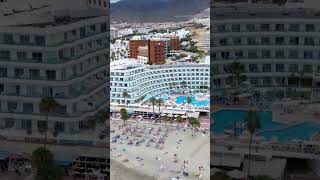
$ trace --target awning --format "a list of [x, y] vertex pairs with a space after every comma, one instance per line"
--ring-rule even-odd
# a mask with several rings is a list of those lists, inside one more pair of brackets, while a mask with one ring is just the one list
[[59, 166], [67, 166], [71, 165], [74, 159], [73, 155], [66, 153], [57, 153], [55, 154], [54, 155], [54, 163]]

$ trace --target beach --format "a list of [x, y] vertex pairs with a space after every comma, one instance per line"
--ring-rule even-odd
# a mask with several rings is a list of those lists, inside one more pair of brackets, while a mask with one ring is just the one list
[[[111, 143], [111, 179], [118, 180], [136, 178], [141, 179], [141, 175], [145, 179], [169, 180], [177, 176], [181, 179], [198, 179], [200, 178], [195, 176], [201, 174], [201, 179], [205, 180], [210, 179], [210, 153], [210, 139], [209, 134], [196, 133], [193, 137], [190, 129], [180, 130], [175, 130], [171, 126], [163, 148], [163, 149], [152, 147], [146, 147], [145, 144], [137, 147], [134, 145], [129, 145], [126, 143]], [[115, 126], [122, 124], [121, 120], [115, 123], [111, 123], [111, 129], [116, 129], [115, 133], [111, 134], [111, 137], [120, 133]], [[152, 124], [143, 125], [139, 124], [140, 126], [144, 126], [157, 128], [160, 126], [163, 128], [168, 128], [169, 126], [165, 127], [160, 125], [150, 125]], [[183, 169], [184, 162], [187, 162], [187, 167]], [[188, 172], [188, 176], [184, 176], [182, 172]], [[135, 126], [138, 123], [127, 123]]]
[[149, 176], [146, 174], [141, 173], [140, 171], [132, 168], [127, 167], [125, 164], [114, 160], [111, 160], [111, 166], [110, 179], [115, 180], [123, 180], [127, 179], [134, 180], [156, 180], [156, 178], [151, 176]]

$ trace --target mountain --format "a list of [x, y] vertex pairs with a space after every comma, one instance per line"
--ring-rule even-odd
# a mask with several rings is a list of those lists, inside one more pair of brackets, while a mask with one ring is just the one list
[[111, 4], [111, 21], [114, 22], [124, 21], [127, 22], [155, 22], [178, 21], [185, 20], [190, 18], [190, 16], [200, 13], [204, 10], [208, 8], [210, 4], [210, 0], [122, 0]]

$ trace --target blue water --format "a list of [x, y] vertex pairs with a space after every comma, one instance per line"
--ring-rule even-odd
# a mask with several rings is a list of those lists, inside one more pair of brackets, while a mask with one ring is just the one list
[[[209, 100], [197, 101], [193, 95], [191, 98], [191, 105], [196, 106], [202, 107], [207, 106], [208, 106], [209, 102]], [[178, 96], [176, 99], [176, 103], [179, 104], [187, 103], [187, 100], [188, 96]]]
[[[301, 140], [308, 140], [316, 133], [320, 131], [320, 123], [311, 122], [307, 122], [294, 125], [289, 125], [276, 122], [272, 121], [272, 112], [269, 111], [265, 112], [258, 112], [257, 114], [260, 120], [261, 125], [261, 129], [257, 132], [256, 136], [261, 136], [269, 140], [275, 137], [280, 141]], [[237, 110], [220, 110], [220, 111], [212, 113], [212, 117], [214, 121], [214, 124], [211, 124], [211, 131], [216, 134], [222, 134], [226, 130], [236, 130], [237, 135], [241, 133], [244, 129], [242, 128], [247, 115], [247, 111]]]

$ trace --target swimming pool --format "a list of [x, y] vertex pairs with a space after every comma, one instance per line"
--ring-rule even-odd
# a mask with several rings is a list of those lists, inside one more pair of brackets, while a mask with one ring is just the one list
[[[196, 106], [202, 107], [207, 106], [208, 106], [209, 102], [209, 100], [205, 100], [199, 101], [195, 99], [195, 96], [192, 96], [191, 99], [191, 105]], [[176, 98], [176, 103], [179, 104], [187, 103], [187, 100], [188, 96], [179, 96], [177, 97]]]
[[[268, 111], [264, 112], [256, 112], [260, 120], [261, 125], [261, 129], [257, 132], [256, 136], [261, 136], [268, 140], [272, 139], [275, 137], [280, 141], [303, 140], [308, 140], [316, 133], [320, 131], [320, 123], [310, 122], [301, 123], [293, 125], [289, 125], [273, 121], [272, 120], [272, 111]], [[237, 134], [241, 134], [244, 131], [243, 126], [245, 119], [247, 115], [247, 111], [239, 110], [221, 110], [211, 114], [214, 122], [211, 126], [211, 131], [216, 134], [223, 134], [225, 130], [235, 130]]]

